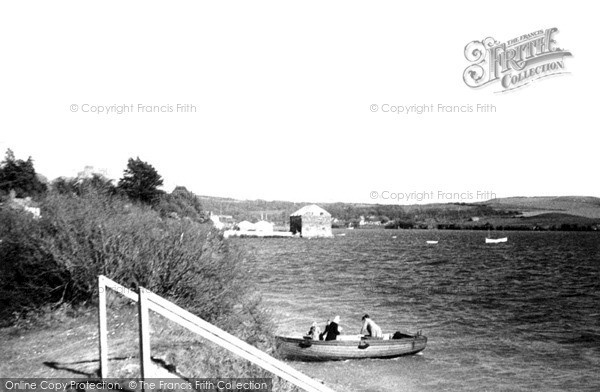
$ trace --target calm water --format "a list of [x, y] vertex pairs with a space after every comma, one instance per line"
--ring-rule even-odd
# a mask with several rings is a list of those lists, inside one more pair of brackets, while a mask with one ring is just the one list
[[[335, 234], [346, 233], [333, 239], [310, 240], [290, 239], [236, 239], [238, 243], [251, 251], [256, 272], [252, 277], [258, 283], [267, 304], [273, 311], [281, 334], [303, 334], [314, 320], [322, 323], [339, 313], [344, 333], [359, 333], [361, 315], [368, 313], [387, 332], [420, 330], [429, 338], [428, 347], [422, 354], [390, 360], [371, 360], [319, 363], [292, 362], [293, 366], [340, 389], [366, 391], [529, 391], [600, 390], [600, 233], [502, 232], [510, 238], [506, 244], [484, 244], [485, 232], [440, 231], [340, 230]], [[426, 245], [425, 240], [439, 240], [438, 245]]]

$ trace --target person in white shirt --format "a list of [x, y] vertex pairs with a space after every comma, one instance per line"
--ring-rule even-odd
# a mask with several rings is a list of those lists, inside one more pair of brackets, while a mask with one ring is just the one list
[[365, 314], [362, 319], [363, 323], [362, 330], [361, 328], [361, 333], [367, 337], [378, 338], [383, 338], [383, 334], [381, 328], [372, 320], [370, 318], [368, 314]]

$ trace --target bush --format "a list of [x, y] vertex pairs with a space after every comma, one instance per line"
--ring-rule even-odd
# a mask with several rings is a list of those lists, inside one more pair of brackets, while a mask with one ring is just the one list
[[231, 328], [243, 313], [244, 318], [257, 314], [259, 301], [251, 295], [245, 277], [247, 273], [245, 260], [241, 252], [223, 239], [221, 234], [209, 225], [203, 225], [188, 219], [177, 220], [161, 218], [159, 213], [145, 205], [131, 203], [121, 198], [91, 192], [80, 197], [52, 195], [47, 198], [44, 209], [44, 248], [58, 263], [70, 271], [73, 299], [79, 302], [92, 300], [96, 296], [97, 275], [103, 274], [129, 288], [144, 287], [174, 302], [210, 322], [224, 323]]
[[177, 186], [171, 193], [162, 195], [158, 204], [155, 208], [164, 217], [184, 218], [186, 217], [201, 223], [208, 220], [196, 195], [185, 188], [181, 186]]
[[[189, 219], [164, 219], [156, 211], [145, 205], [132, 203], [120, 197], [100, 192], [89, 191], [81, 195], [52, 193], [47, 196], [42, 205], [42, 219], [36, 222], [23, 213], [4, 210], [2, 243], [0, 249], [2, 264], [2, 297], [12, 303], [2, 305], [2, 314], [8, 314], [28, 310], [52, 301], [67, 302], [74, 305], [95, 303], [97, 295], [97, 275], [102, 274], [129, 288], [144, 287], [172, 301], [202, 318], [223, 328], [254, 345], [269, 347], [272, 328], [269, 318], [260, 308], [260, 298], [255, 297], [245, 278], [248, 272], [243, 254], [231, 244], [223, 240], [222, 235], [211, 226], [200, 224]], [[24, 298], [20, 301], [11, 302], [13, 297]]]
[[33, 219], [31, 215], [22, 211], [6, 208], [0, 210], [0, 326], [6, 326], [46, 305], [60, 304], [65, 296], [70, 295], [65, 284], [69, 279], [69, 273], [67, 269], [57, 264], [50, 254], [43, 249], [39, 240], [40, 230], [38, 222]]

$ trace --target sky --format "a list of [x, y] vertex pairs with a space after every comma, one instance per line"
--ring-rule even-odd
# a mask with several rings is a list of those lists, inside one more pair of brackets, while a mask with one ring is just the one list
[[[0, 152], [11, 148], [19, 159], [34, 158], [36, 170], [51, 180], [60, 176], [74, 176], [87, 165], [107, 170], [109, 177], [120, 179], [130, 156], [151, 163], [163, 177], [167, 191], [180, 184], [197, 194], [245, 199], [412, 204], [416, 202], [482, 201], [493, 197], [582, 195], [599, 197], [597, 124], [599, 80], [595, 9], [593, 3], [548, 1], [460, 2], [255, 1], [193, 2], [120, 1], [84, 2], [75, 1], [57, 2], [3, 2], [0, 6]], [[501, 43], [534, 31], [557, 28], [554, 45], [573, 53], [564, 59], [564, 74], [537, 80], [524, 87], [501, 93], [500, 82], [474, 89], [465, 84], [462, 73], [471, 64], [465, 57], [465, 45], [491, 36]], [[434, 113], [391, 113], [392, 107], [433, 104]], [[440, 105], [473, 108], [472, 112], [439, 112]], [[477, 105], [494, 105], [495, 112], [476, 112]]]

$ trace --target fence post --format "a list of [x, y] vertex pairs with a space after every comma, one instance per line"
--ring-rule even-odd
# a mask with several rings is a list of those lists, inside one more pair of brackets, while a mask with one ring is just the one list
[[99, 343], [100, 365], [100, 376], [102, 379], [107, 378], [108, 370], [108, 357], [107, 334], [107, 322], [106, 299], [106, 286], [104, 276], [100, 275], [98, 278], [98, 285], [99, 303], [98, 307], [99, 311], [98, 315], [99, 325]]
[[141, 378], [143, 382], [148, 377], [152, 377], [151, 372], [150, 338], [150, 332], [148, 300], [146, 291], [143, 287], [139, 287], [139, 299], [138, 303], [139, 313], [139, 328], [140, 360]]

